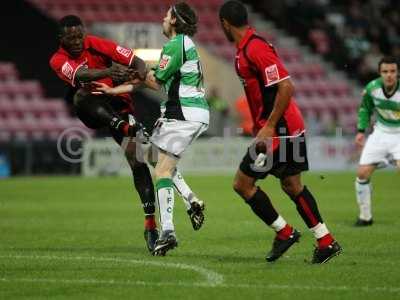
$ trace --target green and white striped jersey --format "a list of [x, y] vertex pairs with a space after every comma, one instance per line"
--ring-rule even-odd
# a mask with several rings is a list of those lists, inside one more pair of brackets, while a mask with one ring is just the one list
[[399, 81], [397, 82], [397, 86], [395, 91], [392, 95], [388, 95], [384, 90], [383, 82], [382, 78], [377, 78], [369, 83], [365, 88], [363, 92], [363, 98], [358, 113], [358, 131], [364, 131], [369, 126], [370, 118], [374, 111], [376, 111], [377, 117], [377, 121], [376, 126], [381, 129], [388, 132], [400, 132], [400, 94]]
[[194, 44], [191, 38], [182, 34], [178, 34], [164, 45], [161, 54], [160, 60], [154, 74], [157, 80], [161, 82], [168, 96], [168, 100], [161, 104], [161, 108], [165, 118], [183, 120], [194, 121], [209, 124], [209, 108], [205, 96], [205, 91], [203, 83], [203, 75], [198, 53]]

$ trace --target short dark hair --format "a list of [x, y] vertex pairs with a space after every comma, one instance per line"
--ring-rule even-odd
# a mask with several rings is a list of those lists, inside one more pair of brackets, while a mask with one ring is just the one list
[[82, 26], [83, 26], [83, 22], [82, 21], [78, 16], [74, 15], [67, 15], [65, 16], [59, 20], [58, 25], [58, 29], [60, 34], [62, 34], [65, 27]]
[[219, 17], [221, 20], [224, 19], [232, 25], [238, 27], [248, 25], [248, 13], [246, 8], [242, 2], [234, 0], [230, 0], [230, 1], [225, 2], [221, 7], [219, 11]]
[[399, 63], [397, 58], [393, 56], [386, 56], [382, 57], [378, 64], [378, 70], [380, 70], [382, 64], [396, 64], [398, 68], [399, 67]]
[[198, 19], [195, 12], [187, 3], [183, 2], [179, 2], [171, 7], [171, 16], [176, 18], [175, 28], [175, 32], [179, 34], [180, 33], [185, 34], [189, 36], [194, 36], [197, 31], [197, 23]]

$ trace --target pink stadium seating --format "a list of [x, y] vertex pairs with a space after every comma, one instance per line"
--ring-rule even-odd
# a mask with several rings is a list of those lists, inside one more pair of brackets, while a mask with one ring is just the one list
[[[39, 82], [35, 80], [18, 81], [17, 70], [13, 64], [1, 62], [0, 65], [0, 141], [6, 142], [12, 139], [24, 140], [29, 139], [57, 138], [61, 132], [72, 125], [83, 129], [84, 125], [78, 120], [71, 118], [68, 113], [66, 105], [62, 99], [47, 99], [43, 98], [42, 88]], [[89, 134], [93, 133], [88, 129], [84, 129]], [[12, 76], [13, 80], [9, 80]]]
[[0, 62], [0, 81], [14, 81], [18, 79], [18, 73], [15, 67], [12, 63]]
[[[352, 98], [350, 85], [346, 82], [328, 79], [323, 66], [317, 63], [305, 63], [301, 53], [298, 49], [277, 47], [277, 51], [288, 70], [295, 84], [296, 98], [304, 111], [324, 116], [325, 120], [329, 120], [328, 113], [349, 130], [354, 130], [354, 116], [360, 100]], [[166, 9], [175, 1], [167, 0], [39, 0], [29, 0], [41, 9], [56, 18], [60, 18], [67, 14], [78, 14], [86, 23], [99, 22], [150, 22], [161, 23]], [[64, 119], [67, 113], [60, 101], [35, 101], [43, 98], [41, 88], [35, 82], [18, 81], [18, 74], [15, 68], [7, 63], [0, 63], [0, 118], [6, 115], [15, 118], [34, 117], [47, 120], [54, 118]], [[217, 11], [223, 0], [188, 0], [188, 3], [195, 7], [199, 16], [198, 32], [195, 39], [207, 47], [213, 53], [233, 64], [235, 49], [226, 39], [220, 28]], [[259, 31], [259, 34], [273, 44], [277, 44], [277, 37], [268, 32]], [[317, 45], [325, 42], [324, 37], [314, 32], [313, 39]], [[318, 49], [322, 54], [328, 49], [329, 45], [324, 45]], [[25, 107], [23, 98], [33, 100], [28, 107]], [[21, 98], [13, 104], [8, 101], [15, 98]], [[3, 97], [7, 97], [7, 101], [3, 101]], [[343, 113], [348, 117], [340, 117]]]

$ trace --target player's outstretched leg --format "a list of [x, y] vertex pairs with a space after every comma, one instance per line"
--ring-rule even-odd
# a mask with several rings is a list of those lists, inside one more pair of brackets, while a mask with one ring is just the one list
[[114, 110], [109, 103], [109, 99], [107, 99], [107, 96], [92, 95], [82, 88], [75, 93], [74, 98], [74, 103], [78, 116], [87, 127], [92, 128], [91, 123], [96, 123], [95, 128], [103, 127], [107, 127], [113, 130], [120, 132], [124, 136], [135, 136], [136, 132], [136, 127], [132, 126], [125, 120], [116, 112]]
[[245, 201], [250, 207], [254, 213], [259, 218], [267, 225], [274, 229], [276, 233], [271, 250], [267, 253], [266, 260], [270, 262], [275, 261], [285, 253], [294, 243], [299, 241], [300, 233], [286, 222], [277, 212], [273, 206], [268, 196], [260, 188], [255, 186], [256, 179], [245, 175], [242, 171], [238, 170], [234, 182], [234, 189]]
[[300, 174], [296, 175], [290, 176], [281, 179], [281, 188], [289, 195], [296, 205], [297, 210], [308, 227], [313, 234], [317, 241], [317, 246], [313, 254], [311, 263], [325, 263], [342, 252], [342, 248], [340, 246], [334, 239], [332, 235], [323, 221], [316, 202], [313, 196], [306, 186], [302, 186]]
[[143, 163], [136, 163], [132, 168], [134, 183], [135, 187], [139, 194], [142, 203], [143, 209], [145, 215], [144, 226], [144, 236], [148, 250], [152, 253], [154, 250], [156, 241], [158, 238], [158, 232], [156, 223], [155, 218], [155, 201], [154, 188], [151, 175], [149, 170], [147, 164]]
[[136, 139], [124, 137], [118, 132], [112, 131], [113, 136], [116, 141], [124, 150], [126, 158], [132, 170], [133, 180], [134, 186], [139, 195], [142, 205], [145, 217], [144, 224], [144, 236], [147, 248], [151, 254], [153, 252], [158, 235], [157, 225], [155, 219], [155, 200], [154, 187], [150, 171], [146, 163], [144, 163], [142, 158], [137, 158], [141, 155], [139, 143], [138, 145]]
[[181, 196], [183, 200], [193, 228], [194, 230], [198, 230], [202, 227], [205, 218], [204, 213], [205, 206], [204, 202], [197, 198], [196, 196], [186, 182], [181, 174], [178, 169], [175, 169], [172, 179], [176, 190]]

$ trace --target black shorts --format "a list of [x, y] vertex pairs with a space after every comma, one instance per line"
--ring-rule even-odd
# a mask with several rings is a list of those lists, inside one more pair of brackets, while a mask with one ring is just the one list
[[[90, 113], [83, 109], [78, 106], [74, 106], [74, 109], [78, 118], [84, 123], [86, 127], [97, 130], [100, 134], [100, 136], [107, 136], [107, 133], [111, 134], [111, 135], [118, 144], [121, 144], [124, 137], [120, 131], [116, 130], [110, 129], [102, 123], [97, 120], [90, 115]], [[113, 111], [120, 117], [127, 121], [128, 121], [128, 115], [131, 114], [136, 117], [134, 113], [133, 105], [126, 102], [126, 99], [117, 96], [97, 95], [93, 95], [89, 101], [96, 101], [102, 103], [106, 105], [110, 105]]]
[[290, 176], [296, 175], [304, 171], [309, 170], [305, 137], [303, 133], [301, 136], [290, 138], [281, 138], [279, 146], [274, 152], [266, 156], [264, 164], [258, 167], [254, 164], [257, 157], [257, 151], [255, 150], [255, 146], [250, 146], [247, 150], [246, 154], [243, 158], [239, 167], [240, 170], [247, 176], [257, 179], [263, 179], [271, 174], [280, 179]]

